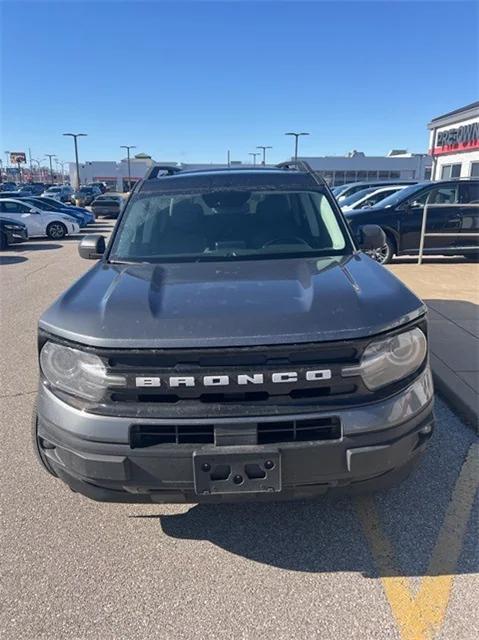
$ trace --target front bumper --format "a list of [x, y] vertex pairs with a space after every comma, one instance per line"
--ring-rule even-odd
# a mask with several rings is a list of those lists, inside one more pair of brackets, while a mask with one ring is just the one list
[[6, 229], [5, 232], [7, 236], [7, 242], [9, 245], [24, 242], [28, 240], [28, 232], [21, 229], [10, 230], [12, 229]]
[[[349, 492], [386, 488], [395, 484], [405, 476], [419, 458], [433, 430], [433, 386], [429, 367], [407, 389], [387, 400], [358, 407], [353, 407], [329, 413], [322, 411], [318, 416], [325, 417], [333, 415], [339, 417], [342, 427], [342, 437], [336, 440], [281, 443], [275, 445], [281, 456], [281, 491], [274, 493], [253, 493], [198, 495], [194, 488], [193, 455], [195, 451], [220, 453], [223, 447], [212, 445], [160, 445], [131, 450], [129, 443], [129, 428], [135, 424], [145, 424], [145, 420], [91, 415], [73, 408], [60, 400], [44, 387], [40, 387], [38, 403], [37, 429], [40, 454], [50, 469], [73, 489], [93, 499], [101, 501], [142, 503], [149, 502], [205, 502], [307, 498], [330, 490]], [[270, 445], [245, 445], [243, 451], [259, 453], [271, 449]], [[214, 422], [229, 424], [255, 420], [238, 418]], [[166, 420], [148, 420], [149, 424], [166, 424]], [[234, 449], [241, 453], [242, 444]]]

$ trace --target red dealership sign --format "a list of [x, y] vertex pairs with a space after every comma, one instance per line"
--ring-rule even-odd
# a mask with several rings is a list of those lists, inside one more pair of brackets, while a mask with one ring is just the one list
[[435, 146], [430, 152], [433, 156], [476, 149], [479, 149], [479, 121], [473, 123], [437, 132], [435, 140]]

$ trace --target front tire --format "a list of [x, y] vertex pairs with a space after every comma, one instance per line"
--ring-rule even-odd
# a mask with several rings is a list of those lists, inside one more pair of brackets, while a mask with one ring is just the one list
[[60, 240], [64, 238], [67, 234], [67, 230], [64, 224], [60, 222], [52, 222], [47, 226], [46, 233], [49, 238], [55, 240]]
[[395, 248], [394, 241], [390, 237], [386, 235], [386, 242], [383, 246], [376, 249], [366, 251], [365, 253], [373, 259], [381, 264], [386, 264], [390, 263], [395, 253]]
[[5, 235], [2, 231], [0, 234], [0, 250], [3, 250], [7, 248], [8, 246], [8, 242], [6, 234]]

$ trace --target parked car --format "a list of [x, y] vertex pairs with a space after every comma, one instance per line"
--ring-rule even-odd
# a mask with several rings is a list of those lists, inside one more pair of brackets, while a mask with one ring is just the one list
[[405, 188], [405, 185], [393, 185], [379, 188], [375, 187], [370, 187], [369, 189], [361, 190], [343, 200], [340, 204], [342, 211], [345, 212], [351, 210], [362, 209], [374, 206], [390, 195], [391, 195], [404, 188]]
[[100, 189], [101, 193], [105, 193], [108, 189], [108, 187], [106, 183], [104, 182], [93, 182], [88, 185], [89, 186], [91, 186], [96, 187]]
[[33, 195], [33, 189], [28, 185], [21, 185], [17, 190], [17, 195]]
[[7, 198], [16, 198], [23, 197], [27, 195], [32, 195], [30, 192], [26, 194], [21, 194], [16, 190], [14, 191], [0, 191], [0, 199]]
[[417, 184], [418, 180], [389, 180], [383, 181], [378, 180], [374, 181], [368, 181], [349, 183], [339, 186], [333, 188], [332, 191], [339, 203], [341, 203], [344, 199], [360, 190], [372, 187], [377, 187], [386, 186], [391, 184], [398, 185], [406, 185]]
[[72, 198], [72, 202], [78, 206], [86, 206], [90, 205], [97, 196], [101, 195], [101, 191], [99, 187], [93, 186], [84, 186], [79, 189], [73, 193]]
[[5, 249], [10, 245], [26, 241], [28, 238], [27, 226], [22, 222], [6, 217], [4, 218], [0, 213], [0, 249]]
[[32, 182], [27, 185], [30, 189], [33, 195], [38, 196], [42, 194], [45, 191], [46, 187], [44, 183], [38, 182]]
[[49, 198], [33, 197], [22, 198], [22, 202], [27, 202], [40, 209], [46, 212], [55, 213], [59, 213], [70, 216], [72, 219], [76, 220], [81, 228], [85, 227], [95, 220], [95, 216], [86, 210], [82, 210], [78, 211], [76, 207], [72, 207], [53, 200]]
[[124, 201], [123, 197], [114, 195], [101, 195], [96, 198], [91, 205], [93, 213], [97, 216], [104, 216], [112, 218], [117, 218], [122, 209]]
[[50, 197], [54, 199], [58, 200], [62, 202], [70, 202], [73, 194], [73, 189], [68, 185], [64, 185], [62, 186], [52, 186], [47, 189], [42, 195], [42, 197]]
[[425, 203], [428, 204], [427, 226], [426, 231], [431, 233], [451, 234], [447, 236], [425, 236], [424, 254], [463, 255], [471, 259], [479, 255], [479, 238], [464, 235], [470, 233], [479, 233], [479, 180], [458, 180], [453, 180], [421, 183], [407, 187], [384, 199], [377, 205], [366, 210], [348, 211], [345, 215], [354, 233], [358, 233], [363, 224], [377, 224], [385, 231], [386, 242], [369, 253], [376, 260], [384, 264], [390, 262], [394, 255], [415, 254], [419, 251], [421, 228]]
[[71, 211], [75, 211], [82, 214], [87, 218], [89, 222], [94, 222], [95, 217], [90, 211], [83, 207], [79, 207], [68, 203], [62, 203], [56, 200], [52, 199], [48, 197], [41, 198], [56, 208], [57, 211], [65, 209], [70, 213]]
[[[405, 477], [417, 462], [433, 431], [433, 387], [428, 357], [426, 306], [391, 273], [357, 249], [342, 213], [329, 190], [303, 162], [270, 169], [187, 171], [158, 176], [156, 166], [129, 199], [107, 249], [103, 235], [87, 236], [79, 244], [80, 256], [98, 261], [40, 317], [38, 338], [40, 381], [32, 433], [35, 451], [42, 466], [77, 492], [100, 501], [139, 502], [219, 502], [313, 497], [328, 491], [358, 491], [389, 486]], [[367, 223], [360, 232], [363, 248], [375, 247], [385, 236], [379, 228]]]
[[79, 232], [79, 224], [69, 216], [59, 213], [48, 213], [20, 199], [0, 199], [0, 216], [9, 218], [22, 222], [26, 225], [29, 237], [47, 236], [48, 238], [59, 240], [70, 234], [74, 234]]
[[0, 183], [0, 191], [15, 191], [17, 187], [16, 183], [12, 181], [6, 181], [2, 183]]

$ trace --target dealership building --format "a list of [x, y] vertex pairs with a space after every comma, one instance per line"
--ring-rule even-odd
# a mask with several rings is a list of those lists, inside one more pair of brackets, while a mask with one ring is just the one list
[[[111, 161], [88, 161], [79, 165], [80, 173], [80, 180], [81, 184], [87, 184], [95, 182], [103, 182], [107, 184], [110, 190], [114, 191], [123, 192], [128, 191], [129, 184], [128, 163], [127, 159], [124, 159], [119, 162]], [[179, 168], [194, 170], [198, 169], [219, 168], [227, 168], [227, 164], [212, 163], [206, 164], [192, 164], [178, 163], [173, 161], [153, 160], [148, 154], [138, 154], [130, 159], [130, 168], [131, 184], [133, 185], [139, 180], [143, 178], [149, 168], [157, 164], [181, 167]], [[69, 173], [71, 184], [77, 184], [76, 177], [76, 167], [75, 163], [69, 163]], [[244, 164], [239, 161], [232, 161], [229, 166], [232, 168], [240, 166], [252, 166], [248, 164]]]
[[361, 181], [413, 180], [429, 180], [431, 174], [432, 158], [427, 154], [411, 153], [403, 149], [396, 149], [391, 151], [385, 156], [368, 156], [362, 152], [354, 150], [344, 156], [301, 157], [300, 159], [307, 161], [315, 172], [324, 178], [330, 186], [339, 186], [346, 183]]
[[475, 102], [469, 105], [434, 118], [428, 125], [430, 132], [429, 150], [433, 160], [432, 179], [448, 179], [452, 177], [479, 177], [479, 102]]
[[[353, 151], [344, 156], [301, 157], [311, 165], [312, 169], [325, 179], [331, 187], [351, 182], [371, 180], [422, 180], [430, 178], [432, 160], [429, 155], [409, 153], [405, 150], [394, 150], [385, 156], [368, 156], [358, 151]], [[81, 183], [104, 182], [114, 191], [128, 191], [128, 164], [126, 159], [120, 162], [108, 161], [94, 161], [82, 163], [80, 167]], [[150, 157], [144, 154], [139, 154], [130, 160], [131, 180], [133, 184], [144, 176], [147, 170], [157, 163]], [[188, 169], [225, 168], [227, 164], [187, 164], [168, 161], [159, 161], [158, 164], [173, 165]], [[76, 184], [76, 164], [70, 163], [70, 177], [72, 184]], [[241, 166], [245, 167], [252, 166], [237, 161], [230, 164], [231, 168]]]

